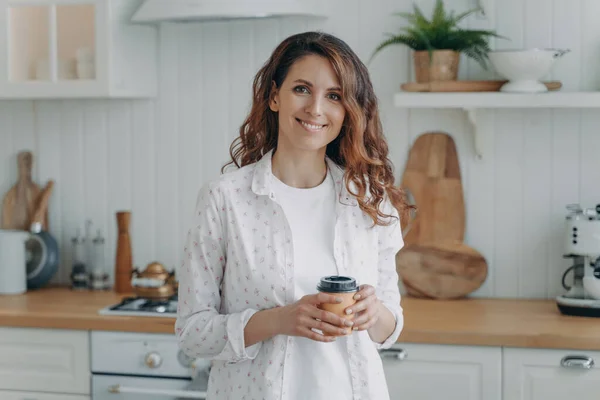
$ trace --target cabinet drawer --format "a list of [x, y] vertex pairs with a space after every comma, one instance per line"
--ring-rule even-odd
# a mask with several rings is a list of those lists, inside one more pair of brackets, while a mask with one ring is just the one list
[[599, 399], [600, 384], [600, 351], [549, 349], [503, 348], [504, 400], [563, 400], [568, 397], [579, 399]]
[[446, 345], [418, 344], [412, 343], [405, 344], [397, 343], [391, 349], [379, 351], [382, 359], [389, 392], [391, 400], [409, 399], [414, 400], [435, 400], [439, 399], [454, 400], [501, 400], [501, 373], [502, 355], [500, 347], [489, 347]]
[[0, 328], [0, 390], [16, 390], [79, 394], [90, 395], [89, 336], [88, 331], [81, 331], [23, 328]]
[[26, 392], [6, 391], [0, 390], [0, 399], [5, 400], [91, 400], [90, 396], [75, 395], [67, 394], [38, 393], [36, 392]]

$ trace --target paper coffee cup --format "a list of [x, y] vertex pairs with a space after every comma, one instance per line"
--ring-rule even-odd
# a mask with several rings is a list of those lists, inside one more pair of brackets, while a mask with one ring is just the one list
[[[356, 281], [353, 277], [334, 275], [336, 276], [327, 276], [322, 278], [317, 286], [317, 291], [335, 295], [337, 297], [342, 298], [342, 302], [337, 304], [323, 303], [319, 305], [319, 308], [333, 313], [348, 320], [354, 320], [354, 313], [348, 315], [344, 312], [346, 308], [357, 302], [353, 297], [359, 289]], [[326, 332], [322, 332], [324, 336], [333, 336]], [[351, 333], [351, 328], [347, 328], [347, 334]]]

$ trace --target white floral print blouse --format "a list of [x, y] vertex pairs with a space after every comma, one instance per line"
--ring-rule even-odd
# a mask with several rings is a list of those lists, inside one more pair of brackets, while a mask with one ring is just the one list
[[[202, 187], [198, 196], [194, 217], [186, 240], [184, 261], [178, 273], [179, 289], [178, 310], [175, 331], [180, 346], [188, 356], [213, 360], [209, 380], [208, 399], [248, 399], [287, 400], [286, 386], [292, 376], [285, 371], [286, 359], [294, 349], [294, 336], [279, 335], [246, 348], [244, 342], [244, 327], [253, 314], [261, 310], [292, 304], [297, 300], [294, 295], [293, 250], [290, 228], [272, 190], [271, 151], [265, 154], [258, 162], [227, 173]], [[372, 219], [359, 208], [356, 200], [345, 188], [342, 169], [327, 158], [327, 164], [335, 183], [337, 196], [334, 253], [339, 275], [355, 276], [359, 284], [369, 284], [375, 287], [377, 296], [396, 318], [396, 326], [392, 334], [381, 344], [371, 340], [367, 331], [355, 331], [346, 339], [354, 400], [384, 400], [389, 398], [381, 360], [377, 350], [389, 347], [396, 342], [403, 327], [403, 318], [394, 256], [403, 245], [399, 219], [387, 226], [372, 226]], [[399, 215], [387, 199], [383, 207], [387, 214]]]

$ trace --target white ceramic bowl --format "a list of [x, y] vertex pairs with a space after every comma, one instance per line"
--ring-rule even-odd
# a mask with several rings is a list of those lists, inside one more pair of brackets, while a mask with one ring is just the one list
[[551, 69], [556, 59], [570, 51], [568, 50], [546, 49], [532, 48], [534, 49], [512, 50], [501, 50], [489, 52], [488, 57], [495, 70], [506, 79], [509, 80], [500, 90], [504, 92], [535, 93], [547, 91], [547, 87], [540, 81]]
[[583, 285], [585, 290], [587, 294], [595, 299], [600, 299], [600, 279], [596, 278], [593, 276], [585, 276], [583, 279]]

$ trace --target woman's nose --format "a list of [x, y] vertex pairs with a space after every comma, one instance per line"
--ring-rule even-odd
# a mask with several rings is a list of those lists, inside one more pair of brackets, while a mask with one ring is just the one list
[[319, 116], [323, 113], [322, 109], [323, 107], [322, 100], [313, 97], [309, 102], [305, 110], [307, 113], [315, 116]]

